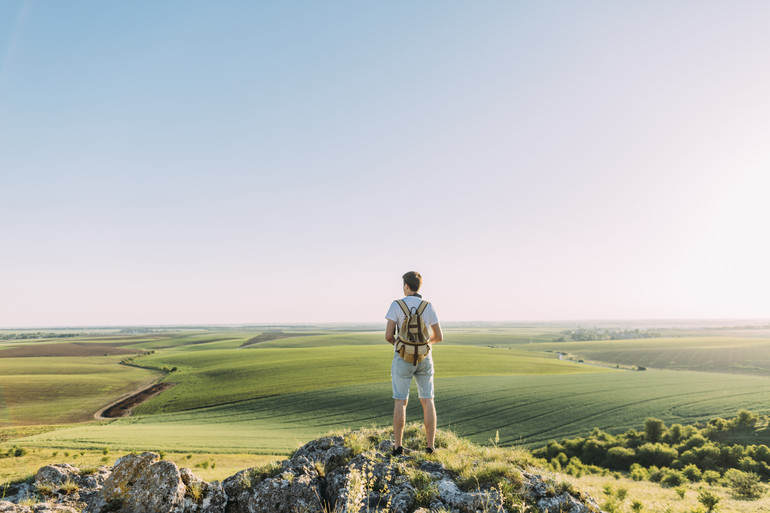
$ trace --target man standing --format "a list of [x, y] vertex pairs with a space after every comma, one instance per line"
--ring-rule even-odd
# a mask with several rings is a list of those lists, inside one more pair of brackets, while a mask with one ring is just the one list
[[[391, 372], [393, 396], [395, 401], [393, 426], [395, 443], [394, 456], [403, 454], [402, 440], [405, 423], [407, 402], [412, 378], [417, 382], [419, 398], [422, 404], [427, 445], [426, 452], [433, 453], [435, 449], [436, 413], [434, 403], [433, 368], [432, 352], [428, 352], [427, 356], [417, 364], [406, 362], [396, 351], [393, 358]], [[403, 286], [404, 296], [403, 301], [411, 312], [416, 312], [423, 300], [418, 291], [422, 283], [422, 276], [413, 270], [403, 275]], [[396, 342], [396, 327], [401, 326], [406, 314], [395, 300], [391, 305], [386, 316], [387, 321], [385, 339], [395, 346]], [[437, 315], [432, 305], [428, 303], [421, 315], [425, 324], [430, 326], [431, 333], [428, 344], [442, 342], [443, 336]]]

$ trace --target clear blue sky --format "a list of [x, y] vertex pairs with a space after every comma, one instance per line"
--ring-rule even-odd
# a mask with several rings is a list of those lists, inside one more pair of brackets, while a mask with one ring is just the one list
[[0, 327], [127, 324], [382, 321], [389, 302], [400, 294], [400, 275], [414, 268], [425, 275], [424, 291], [444, 321], [754, 317], [770, 317], [770, 201], [770, 73], [768, 66], [770, 4], [762, 1], [602, 2], [389, 2], [17, 1], [0, 2]]

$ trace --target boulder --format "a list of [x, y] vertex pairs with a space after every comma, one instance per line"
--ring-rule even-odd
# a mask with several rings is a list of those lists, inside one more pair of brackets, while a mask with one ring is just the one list
[[219, 513], [224, 512], [227, 502], [227, 496], [222, 485], [217, 481], [209, 483], [202, 480], [193, 474], [191, 470], [183, 467], [180, 471], [181, 478], [186, 488], [184, 499], [183, 510], [186, 513]]
[[224, 513], [227, 500], [221, 485], [217, 482], [208, 483], [199, 479], [188, 469], [180, 469], [173, 462], [161, 461], [157, 454], [147, 452], [137, 455], [128, 455], [117, 460], [112, 472], [103, 483], [102, 487], [88, 503], [86, 513], [116, 512], [121, 513]]
[[321, 483], [321, 477], [314, 463], [305, 456], [308, 452], [298, 453], [290, 460], [286, 460], [277, 468], [272, 476], [263, 476], [259, 469], [249, 469], [240, 472], [222, 482], [228, 498], [227, 513], [307, 513], [323, 511]]

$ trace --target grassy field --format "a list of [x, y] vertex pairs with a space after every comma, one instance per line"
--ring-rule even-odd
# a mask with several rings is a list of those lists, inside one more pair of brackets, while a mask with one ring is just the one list
[[123, 356], [58, 357], [24, 357], [0, 358], [0, 425], [54, 424], [92, 420], [95, 412], [115, 398], [159, 378], [161, 373], [118, 364]]
[[[137, 408], [135, 417], [106, 422], [77, 424], [2, 443], [61, 450], [155, 450], [229, 454], [284, 454], [329, 429], [390, 424], [392, 409], [389, 378], [391, 351], [379, 332], [323, 330], [310, 326], [278, 338], [278, 330], [216, 330], [2, 342], [0, 348], [0, 427], [87, 421], [97, 409], [124, 392], [161, 376], [155, 371], [117, 364], [130, 351], [155, 351], [135, 359], [134, 364], [155, 368], [177, 368], [162, 379], [177, 385]], [[770, 414], [770, 379], [758, 372], [770, 357], [770, 339], [733, 332], [637, 340], [597, 342], [554, 342], [565, 326], [522, 326], [514, 328], [465, 327], [446, 331], [446, 342], [435, 347], [437, 406], [440, 425], [484, 444], [499, 433], [501, 444], [538, 446], [552, 439], [584, 434], [595, 426], [616, 433], [641, 424], [650, 415], [670, 423], [684, 423], [735, 414], [740, 408]], [[592, 360], [673, 370], [621, 371], [557, 360], [557, 350]], [[421, 417], [415, 394], [407, 412], [411, 420]], [[89, 343], [94, 356], [60, 356], [66, 352], [81, 351]], [[96, 355], [107, 347], [125, 354]], [[12, 350], [17, 357], [2, 358], [3, 350]], [[18, 356], [26, 350], [37, 356]], [[257, 343], [240, 348], [250, 340]]]
[[[436, 379], [439, 424], [480, 443], [487, 443], [499, 433], [501, 444], [538, 446], [552, 439], [583, 435], [596, 426], [615, 433], [641, 425], [647, 417], [656, 416], [668, 423], [688, 423], [721, 415], [732, 415], [742, 408], [769, 413], [770, 380], [753, 376], [713, 375], [690, 372], [651, 371], [643, 372], [618, 371], [584, 374], [450, 377]], [[389, 382], [369, 383], [275, 395], [204, 408], [123, 419], [100, 425], [85, 425], [51, 431], [23, 439], [27, 446], [70, 448], [99, 448], [180, 451], [243, 452], [267, 454], [284, 454], [320, 434], [335, 428], [390, 424], [392, 412]], [[422, 412], [414, 396], [408, 410], [409, 419], [419, 419]]]
[[[600, 506], [604, 505], [607, 499], [605, 490], [608, 486], [615, 490], [622, 488], [627, 490], [627, 497], [619, 503], [620, 511], [630, 512], [632, 502], [638, 501], [643, 504], [643, 511], [648, 512], [691, 513], [695, 511], [704, 511], [697, 499], [699, 490], [702, 484], [686, 484], [681, 487], [684, 491], [684, 497], [680, 497], [674, 488], [663, 488], [659, 484], [646, 481], [634, 481], [625, 477], [613, 477], [594, 475], [588, 475], [578, 478], [566, 475], [560, 475], [560, 479], [574, 484], [577, 489], [584, 491], [594, 498]], [[757, 513], [770, 511], [770, 497], [766, 496], [758, 500], [751, 501], [737, 499], [732, 496], [727, 488], [720, 486], [707, 486], [708, 490], [717, 495], [720, 499], [717, 511], [724, 513]]]
[[770, 338], [756, 337], [723, 336], [714, 334], [710, 336], [663, 338], [586, 342], [543, 343], [542, 348], [566, 352], [586, 360], [633, 366], [639, 365], [650, 368], [744, 374], [767, 375], [770, 371]]
[[[175, 387], [138, 408], [136, 413], [143, 414], [187, 410], [263, 397], [313, 391], [345, 386], [389, 381], [392, 351], [389, 344], [363, 345], [293, 347], [294, 341], [305, 337], [287, 340], [288, 348], [203, 349], [198, 346], [161, 352], [136, 360], [139, 365], [176, 367], [178, 369], [163, 380], [178, 383]], [[602, 370], [559, 360], [554, 353], [534, 353], [529, 351], [445, 345], [436, 347], [434, 361], [441, 369], [441, 377], [538, 374], [558, 375], [562, 374], [604, 372]]]

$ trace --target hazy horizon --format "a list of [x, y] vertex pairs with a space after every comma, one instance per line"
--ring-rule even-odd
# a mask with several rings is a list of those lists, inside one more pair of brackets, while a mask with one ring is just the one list
[[[674, 328], [725, 328], [730, 329], [745, 328], [770, 329], [770, 318], [720, 319], [561, 319], [542, 321], [529, 320], [465, 321], [442, 321], [442, 325], [446, 328], [495, 327], [519, 327], [528, 325], [537, 326], [584, 326], [600, 328]], [[172, 323], [120, 325], [78, 325], [20, 326], [0, 327], [0, 331], [65, 330], [132, 329], [198, 329], [253, 328], [257, 329], [284, 328], [320, 328], [329, 329], [337, 327], [343, 328], [358, 327], [368, 330], [384, 329], [384, 323], [377, 321], [304, 322], [298, 321], [282, 323], [256, 323], [250, 322], [221, 324], [211, 323], [182, 324]]]
[[337, 322], [352, 319], [380, 320], [401, 292], [401, 274], [412, 269], [423, 273], [425, 297], [433, 302], [441, 321], [496, 320], [764, 318], [770, 311], [770, 239], [767, 235], [770, 181], [770, 70], [763, 64], [770, 41], [770, 4], [754, 1], [620, 4], [608, 2], [471, 3], [466, 2], [361, 4], [343, 2], [272, 4], [189, 1], [112, 3], [9, 0], [0, 9], [0, 326], [59, 326]]

